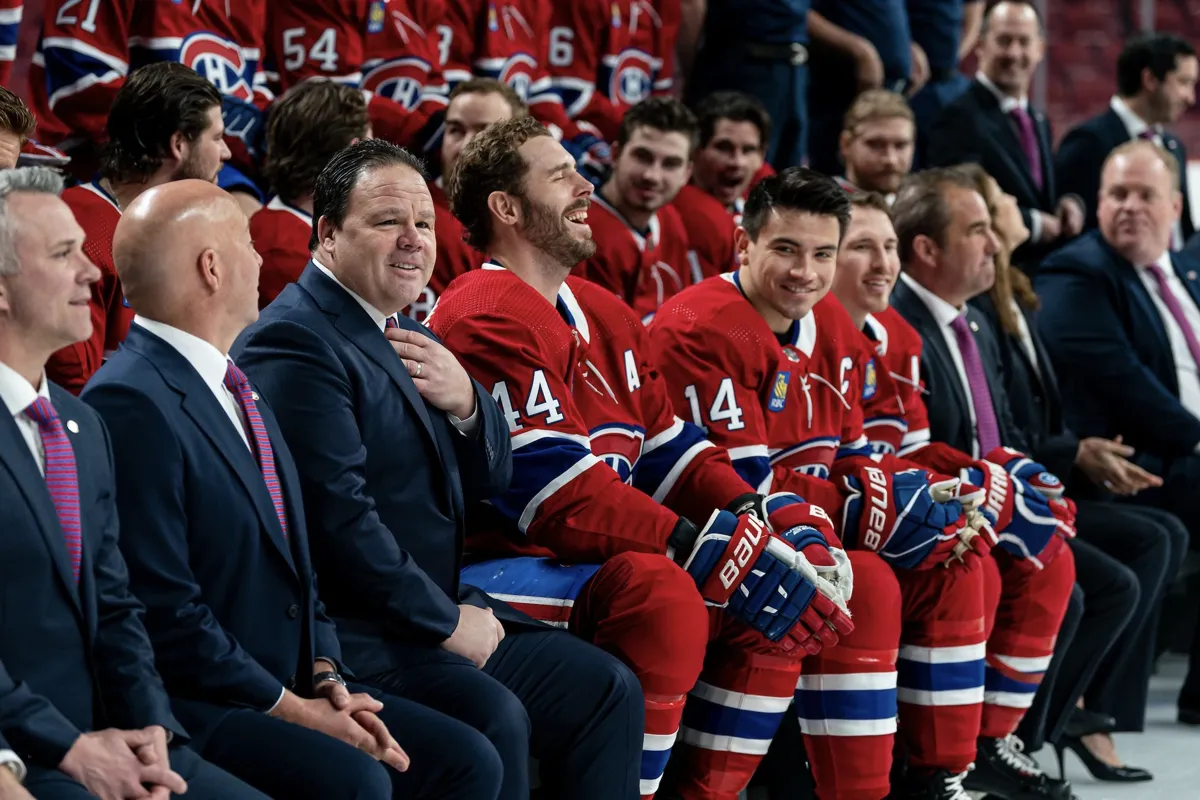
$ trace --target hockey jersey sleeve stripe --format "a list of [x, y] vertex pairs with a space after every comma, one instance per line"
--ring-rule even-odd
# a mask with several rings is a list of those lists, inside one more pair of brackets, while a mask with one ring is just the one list
[[510, 443], [511, 448], [514, 453], [523, 448], [548, 439], [555, 439], [568, 440], [574, 442], [590, 452], [590, 438], [584, 435], [538, 429], [518, 433], [511, 438]]
[[903, 438], [899, 454], [901, 456], [905, 456], [927, 445], [931, 441], [930, 432], [928, 428], [918, 430], [908, 431]]
[[551, 77], [549, 90], [558, 96], [568, 115], [574, 117], [580, 114], [589, 104], [595, 92], [595, 84], [586, 80], [565, 76]]
[[672, 442], [684, 431], [684, 423], [680, 418], [675, 417], [674, 421], [669, 427], [645, 441], [643, 448], [643, 453], [648, 454], [659, 448]]
[[694, 443], [675, 463], [666, 477], [653, 493], [652, 498], [657, 502], [662, 503], [674, 487], [676, 483], [695, 457], [705, 449], [715, 447], [711, 442], [703, 439]]
[[736, 472], [751, 486], [761, 493], [765, 493], [769, 490], [772, 480], [772, 469], [766, 445], [753, 445], [744, 447], [732, 448], [727, 451]]
[[836, 459], [848, 458], [857, 456], [868, 457], [872, 454], [869, 442], [865, 435], [860, 435], [857, 439], [852, 442], [843, 445], [837, 450]]
[[907, 431], [907, 423], [905, 419], [901, 417], [891, 416], [881, 416], [865, 420], [864, 423], [864, 430], [869, 432], [872, 428], [882, 426], [895, 428], [902, 431]]
[[[543, 488], [535, 494], [522, 510], [518, 523], [518, 528], [524, 534], [532, 522], [539, 507], [557, 492], [565, 487], [589, 469], [596, 466], [608, 469], [606, 465], [589, 452], [552, 480], [545, 484]], [[518, 463], [516, 454], [514, 454], [514, 475], [518, 474], [518, 469], [525, 469], [524, 465]], [[530, 470], [530, 478], [534, 471]], [[511, 486], [509, 494], [513, 494]]]
[[43, 40], [42, 45], [43, 54], [53, 52], [56, 60], [60, 59], [68, 63], [85, 64], [89, 62], [97, 62], [114, 71], [127, 74], [129, 67], [127, 62], [90, 44], [70, 37], [48, 37]]
[[520, 532], [525, 534], [541, 505], [591, 467], [598, 465], [607, 466], [593, 455], [588, 446], [586, 437], [538, 430], [521, 434], [513, 439], [513, 477], [508, 490], [503, 496], [492, 500], [492, 505], [508, 517], [516, 520]]

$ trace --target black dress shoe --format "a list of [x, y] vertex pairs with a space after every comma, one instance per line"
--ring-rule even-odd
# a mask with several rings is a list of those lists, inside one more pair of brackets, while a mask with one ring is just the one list
[[1050, 778], [1033, 759], [1024, 754], [1022, 741], [1014, 735], [1002, 738], [979, 738], [977, 745], [977, 754], [974, 766], [963, 782], [964, 788], [970, 791], [996, 795], [1007, 800], [1071, 800], [1071, 787], [1069, 782]]
[[1060, 775], [1064, 775], [1064, 750], [1069, 749], [1075, 753], [1084, 764], [1090, 774], [1098, 780], [1109, 782], [1141, 782], [1153, 780], [1153, 775], [1145, 769], [1130, 766], [1114, 767], [1100, 760], [1077, 738], [1064, 737], [1055, 747], [1059, 762]]
[[1112, 716], [1088, 709], [1076, 707], [1072, 712], [1064, 727], [1063, 736], [1077, 738], [1102, 733], [1108, 734], [1114, 732], [1116, 728], [1116, 721]]
[[1200, 725], [1200, 709], [1185, 707], [1181, 705], [1178, 709], [1178, 723], [1194, 726]]

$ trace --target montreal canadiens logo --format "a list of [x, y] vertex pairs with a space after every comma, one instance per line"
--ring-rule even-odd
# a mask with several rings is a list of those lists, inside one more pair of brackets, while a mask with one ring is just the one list
[[630, 51], [618, 55], [610, 79], [609, 96], [612, 101], [629, 106], [635, 105], [651, 95], [654, 69], [652, 63], [646, 54], [640, 51]]
[[590, 433], [590, 443], [593, 454], [616, 472], [623, 482], [630, 484], [633, 470], [641, 453], [643, 434], [639, 429], [617, 425], [599, 427]]
[[180, 49], [179, 61], [210, 81], [224, 94], [248, 102], [253, 99], [253, 90], [247, 79], [248, 68], [240, 48], [235, 44], [212, 33], [200, 32], [188, 36], [183, 42]]
[[422, 96], [430, 68], [429, 63], [422, 59], [411, 57], [391, 61], [371, 70], [364, 78], [363, 86], [370, 91], [393, 100], [409, 110], [415, 107]]
[[530, 56], [523, 54], [519, 54], [508, 59], [498, 75], [497, 79], [513, 88], [516, 93], [524, 100], [528, 100], [532, 81], [532, 74], [536, 66], [535, 60]]

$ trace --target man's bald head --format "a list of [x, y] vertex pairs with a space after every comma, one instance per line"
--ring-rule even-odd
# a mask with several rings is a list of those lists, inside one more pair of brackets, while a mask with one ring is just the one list
[[114, 261], [126, 299], [138, 314], [191, 331], [184, 322], [225, 329], [228, 320], [241, 320], [235, 335], [256, 316], [258, 267], [261, 262], [254, 250], [249, 236], [248, 221], [232, 196], [209, 182], [198, 180], [177, 180], [158, 186], [139, 195], [123, 213], [113, 236]]

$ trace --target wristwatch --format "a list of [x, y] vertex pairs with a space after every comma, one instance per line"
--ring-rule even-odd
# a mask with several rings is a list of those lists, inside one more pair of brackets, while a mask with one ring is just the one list
[[16, 777], [18, 784], [23, 783], [26, 775], [26, 768], [22, 760], [11, 750], [0, 750], [0, 768], [6, 768]]
[[346, 688], [346, 681], [335, 671], [324, 671], [314, 675], [313, 680], [313, 685], [314, 689], [324, 682], [334, 682]]

